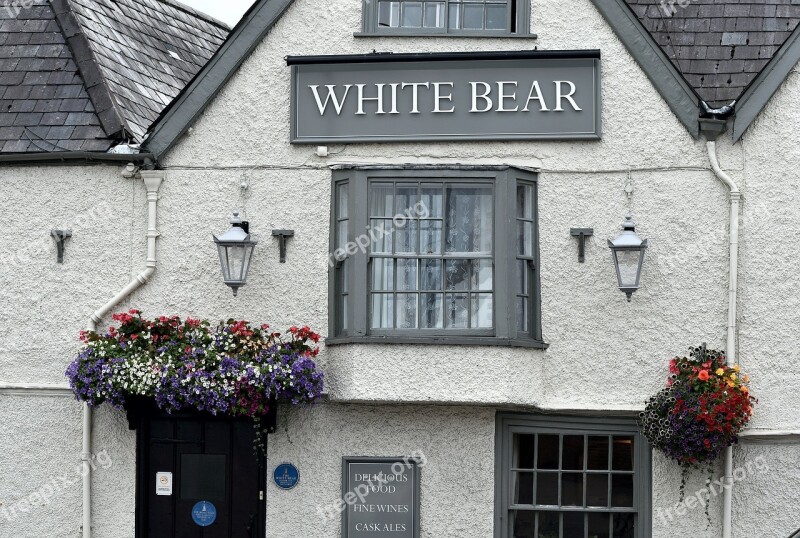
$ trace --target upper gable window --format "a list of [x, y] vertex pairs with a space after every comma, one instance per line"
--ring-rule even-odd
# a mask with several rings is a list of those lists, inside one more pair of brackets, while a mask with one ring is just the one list
[[499, 36], [529, 35], [530, 0], [440, 0], [430, 1], [408, 0], [364, 0], [364, 33], [371, 34], [406, 35], [448, 34], [484, 36]]

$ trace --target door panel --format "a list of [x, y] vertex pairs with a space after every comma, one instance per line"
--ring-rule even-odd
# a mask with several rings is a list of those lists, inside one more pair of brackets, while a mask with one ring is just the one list
[[[175, 415], [157, 414], [142, 418], [137, 429], [137, 538], [259, 538], [265, 536], [265, 502], [259, 493], [264, 489], [265, 476], [263, 459], [255, 456], [253, 447], [254, 431], [251, 420], [238, 420], [199, 415]], [[216, 507], [216, 520], [210, 526], [202, 527], [193, 522], [192, 509], [200, 501], [209, 501]], [[156, 495], [156, 476], [157, 472], [171, 472], [173, 479], [172, 496]]]

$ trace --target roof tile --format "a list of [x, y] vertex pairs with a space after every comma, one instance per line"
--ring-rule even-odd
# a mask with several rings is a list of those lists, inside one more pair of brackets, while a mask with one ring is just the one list
[[[25, 0], [31, 5], [18, 10], [0, 10], [0, 152], [85, 151], [103, 151], [131, 135], [140, 141], [151, 123], [214, 53], [228, 35], [227, 27], [191, 9], [168, 0]], [[175, 59], [170, 49], [182, 59]]]
[[633, 12], [676, 67], [693, 87], [700, 97], [712, 107], [723, 106], [739, 98], [744, 91], [800, 23], [800, 1], [791, 0], [694, 0], [683, 7], [678, 3], [669, 3], [673, 8], [664, 8], [662, 0], [626, 0]]

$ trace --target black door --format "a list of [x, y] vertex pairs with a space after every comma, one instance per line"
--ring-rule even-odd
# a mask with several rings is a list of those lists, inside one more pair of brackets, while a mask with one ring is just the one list
[[137, 431], [137, 538], [261, 538], [265, 537], [264, 461], [253, 453], [254, 428], [251, 420], [223, 418], [201, 415], [155, 414], [139, 420]]

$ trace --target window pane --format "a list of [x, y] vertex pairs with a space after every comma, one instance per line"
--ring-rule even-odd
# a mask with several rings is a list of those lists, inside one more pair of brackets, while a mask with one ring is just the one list
[[445, 319], [447, 328], [468, 328], [469, 306], [469, 295], [465, 293], [447, 294], [445, 300]]
[[532, 256], [533, 246], [533, 222], [518, 221], [518, 255], [530, 257]]
[[417, 267], [418, 259], [406, 259], [402, 258], [397, 260], [397, 290], [402, 291], [417, 291], [417, 281], [418, 269]]
[[421, 203], [424, 208], [422, 212], [427, 214], [427, 218], [442, 218], [442, 184], [423, 184], [421, 190]]
[[404, 220], [406, 222], [398, 221], [394, 233], [396, 240], [395, 253], [413, 254], [417, 254], [417, 229], [418, 221], [414, 220]]
[[528, 262], [525, 260], [517, 260], [517, 294], [522, 295], [528, 295]]
[[559, 538], [559, 514], [556, 512], [542, 512], [538, 514], [538, 534], [537, 538]]
[[440, 260], [423, 259], [421, 262], [420, 287], [421, 290], [442, 290], [442, 279], [443, 275], [442, 270], [442, 261]]
[[486, 29], [497, 30], [504, 30], [507, 26], [506, 6], [502, 3], [497, 5], [488, 5], [486, 9]]
[[536, 496], [536, 505], [558, 505], [558, 493], [559, 477], [558, 473], [554, 472], [546, 473], [541, 472], [537, 473]]
[[632, 471], [633, 469], [633, 437], [619, 437], [615, 436], [613, 439], [613, 457], [612, 466], [613, 470]]
[[483, 29], [483, 16], [484, 6], [480, 4], [465, 4], [463, 7], [464, 12], [463, 19], [463, 29], [476, 29], [478, 30]]
[[611, 503], [612, 507], [633, 507], [633, 475], [629, 474], [622, 475], [618, 474], [614, 474], [612, 477], [612, 496]]
[[514, 495], [513, 504], [526, 504], [533, 505], [533, 473], [521, 472], [523, 473], [514, 473], [516, 480], [514, 488]]
[[436, 254], [441, 254], [442, 250], [442, 229], [443, 223], [439, 220], [424, 220], [419, 221], [420, 231], [420, 253], [429, 255]]
[[348, 241], [348, 237], [349, 221], [345, 220], [338, 223], [337, 236], [337, 249], [345, 249]]
[[393, 290], [394, 288], [394, 260], [390, 258], [373, 258], [372, 263], [373, 268], [372, 275], [372, 290], [380, 291]]
[[373, 294], [372, 299], [372, 313], [371, 328], [393, 328], [393, 311], [394, 309], [393, 294]]
[[450, 29], [461, 29], [460, 18], [460, 12], [461, 6], [458, 4], [450, 4], [449, 9], [449, 18], [448, 25]]
[[482, 294], [472, 294], [472, 311], [471, 324], [472, 328], [493, 328], [493, 295], [490, 293], [484, 293]]
[[635, 514], [614, 514], [613, 519], [613, 538], [634, 538], [635, 534]]
[[529, 309], [528, 304], [528, 299], [523, 297], [517, 299], [517, 309], [518, 331], [523, 332], [528, 332], [528, 313]]
[[342, 294], [347, 294], [349, 291], [349, 269], [350, 261], [346, 259], [341, 263], [340, 269], [340, 290]]
[[608, 507], [608, 475], [602, 474], [587, 474], [587, 496], [586, 505], [596, 507]]
[[337, 194], [336, 194], [338, 203], [337, 206], [337, 217], [341, 219], [348, 218], [348, 197], [349, 187], [347, 183], [341, 183], [337, 185]]
[[565, 506], [583, 506], [583, 473], [562, 473], [561, 484], [562, 489], [561, 494], [561, 504]]
[[418, 199], [417, 193], [418, 185], [415, 183], [398, 183], [397, 188], [397, 194], [395, 197], [397, 201], [397, 206], [395, 209], [395, 215], [404, 215], [407, 217], [413, 217], [416, 213], [414, 207], [417, 203]]
[[519, 218], [533, 220], [533, 189], [532, 185], [522, 184], [517, 186], [517, 217]]
[[397, 310], [397, 328], [417, 328], [417, 300], [418, 296], [415, 292], [410, 294], [399, 294], [396, 296]]
[[511, 518], [512, 534], [513, 538], [534, 538], [536, 513], [532, 511], [513, 511]]
[[588, 455], [587, 468], [591, 470], [606, 470], [610, 467], [608, 466], [609, 446], [609, 437], [605, 436], [588, 436]]
[[421, 324], [421, 328], [443, 328], [442, 303], [442, 293], [424, 293], [420, 294]]
[[425, 15], [424, 26], [428, 28], [443, 28], [445, 21], [445, 6], [444, 2], [426, 2], [425, 7]]
[[538, 454], [537, 469], [558, 469], [559, 461], [559, 435], [538, 435]]
[[374, 253], [392, 253], [392, 237], [393, 225], [391, 219], [372, 219], [370, 224], [371, 247], [371, 251]]
[[610, 514], [606, 513], [590, 513], [588, 516], [588, 532], [589, 538], [610, 538], [609, 532], [610, 524]]
[[384, 27], [399, 27], [400, 2], [395, 1], [393, 2], [380, 2], [379, 7], [379, 14], [378, 25]]
[[562, 514], [563, 520], [563, 538], [582, 538], [584, 535], [585, 518], [584, 513], [578, 512], [566, 512]]
[[394, 217], [394, 198], [393, 194], [394, 188], [392, 183], [372, 183], [370, 186], [370, 194], [369, 217]]
[[469, 276], [470, 260], [447, 260], [445, 267], [445, 284], [447, 290], [469, 290]]
[[396, 191], [396, 200], [397, 204], [394, 215], [414, 216], [415, 212], [414, 206], [418, 203], [418, 183], [398, 183]]
[[447, 252], [478, 252], [490, 255], [492, 249], [493, 219], [492, 188], [488, 187], [449, 187], [447, 191], [446, 206], [446, 221], [445, 244]]
[[514, 437], [515, 446], [514, 450], [515, 460], [514, 466], [518, 468], [527, 469], [534, 469], [534, 461], [535, 435], [515, 434]]
[[564, 435], [563, 440], [562, 469], [571, 470], [583, 470], [583, 461], [584, 439], [584, 435]]
[[485, 259], [481, 260], [474, 260], [472, 263], [472, 290], [491, 291], [493, 288], [493, 262], [489, 259]]
[[416, 28], [421, 27], [422, 23], [422, 2], [403, 2], [402, 22], [402, 26], [409, 28], [413, 27]]

